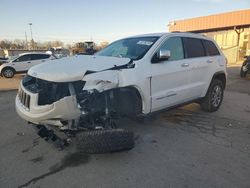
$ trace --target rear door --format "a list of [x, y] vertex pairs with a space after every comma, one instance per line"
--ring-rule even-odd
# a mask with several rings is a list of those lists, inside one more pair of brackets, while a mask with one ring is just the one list
[[209, 64], [213, 61], [206, 56], [206, 53], [202, 40], [198, 38], [193, 38], [183, 37], [183, 42], [185, 53], [185, 57], [187, 61], [188, 59], [188, 65], [190, 69], [188, 78], [188, 87], [190, 88], [189, 92], [186, 97], [190, 100], [198, 98], [204, 93], [204, 89], [206, 88], [207, 84], [209, 75], [210, 77], [209, 70]]
[[44, 62], [50, 58], [50, 55], [48, 54], [31, 54], [31, 60], [32, 60], [29, 66], [29, 68], [33, 66], [37, 65], [43, 62]]
[[186, 96], [189, 92], [189, 88], [187, 87], [188, 81], [188, 76], [189, 68], [184, 57], [184, 53], [182, 41], [181, 37], [172, 37], [167, 39], [163, 44], [157, 51], [153, 57], [152, 62], [156, 57], [157, 52], [161, 50], [169, 50], [171, 54], [170, 58], [164, 61], [153, 63], [151, 65], [151, 111], [155, 111], [159, 110], [178, 104], [182, 103], [186, 101]]

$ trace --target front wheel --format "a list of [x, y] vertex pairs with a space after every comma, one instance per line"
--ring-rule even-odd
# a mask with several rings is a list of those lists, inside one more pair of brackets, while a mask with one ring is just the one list
[[210, 85], [209, 89], [208, 90], [206, 95], [202, 101], [200, 105], [203, 110], [209, 112], [213, 112], [218, 110], [222, 102], [223, 98], [224, 90], [223, 85], [221, 80], [215, 79], [214, 79]]
[[121, 129], [109, 129], [107, 130], [97, 130], [85, 131], [77, 134], [77, 149], [82, 152], [87, 153], [92, 153], [90, 154], [97, 153], [102, 153], [113, 152], [132, 149], [134, 146], [134, 139], [133, 132]]
[[2, 75], [6, 78], [10, 78], [14, 77], [15, 71], [11, 68], [5, 68], [4, 70], [3, 68]]
[[245, 78], [247, 73], [247, 71], [246, 73], [243, 69], [243, 67], [242, 65], [240, 72], [240, 76], [243, 78]]

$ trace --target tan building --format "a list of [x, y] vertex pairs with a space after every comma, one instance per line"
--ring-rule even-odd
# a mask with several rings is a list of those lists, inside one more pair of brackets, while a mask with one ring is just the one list
[[206, 35], [214, 39], [223, 51], [227, 58], [230, 63], [235, 63], [238, 61], [242, 61], [245, 55], [250, 55], [250, 9], [244, 10], [212, 15], [182, 20], [173, 21], [168, 24], [170, 32], [179, 31], [184, 32], [188, 32], [201, 33]]

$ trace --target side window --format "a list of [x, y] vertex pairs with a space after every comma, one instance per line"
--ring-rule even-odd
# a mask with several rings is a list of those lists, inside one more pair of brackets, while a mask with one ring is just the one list
[[213, 42], [211, 41], [206, 40], [202, 40], [203, 43], [206, 50], [206, 54], [209, 56], [211, 56], [220, 55], [220, 54], [217, 48]]
[[202, 44], [202, 41], [200, 39], [192, 38], [183, 38], [185, 53], [185, 57], [188, 58], [201, 57], [206, 56], [204, 48]]
[[46, 54], [32, 54], [31, 57], [32, 60], [35, 60], [46, 59], [50, 57], [50, 55]]
[[41, 58], [42, 59], [46, 59], [50, 58], [50, 55], [46, 54], [40, 54]]
[[163, 45], [161, 46], [160, 50], [169, 50], [170, 52], [170, 56], [169, 60], [177, 60], [184, 59], [184, 55], [182, 41], [180, 37], [174, 37], [167, 39]]
[[25, 55], [21, 56], [14, 61], [16, 62], [29, 61], [31, 60], [31, 56], [29, 55]]
[[38, 60], [39, 58], [39, 54], [31, 54], [31, 59], [34, 60]]

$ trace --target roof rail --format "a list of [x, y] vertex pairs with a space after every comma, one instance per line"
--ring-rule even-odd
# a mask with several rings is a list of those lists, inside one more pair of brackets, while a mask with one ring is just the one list
[[170, 33], [187, 33], [196, 34], [198, 33], [186, 31], [174, 31]]
[[205, 34], [201, 33], [191, 32], [187, 32], [177, 31], [173, 31], [170, 33], [187, 33], [194, 34], [198, 34], [202, 36], [207, 37]]

